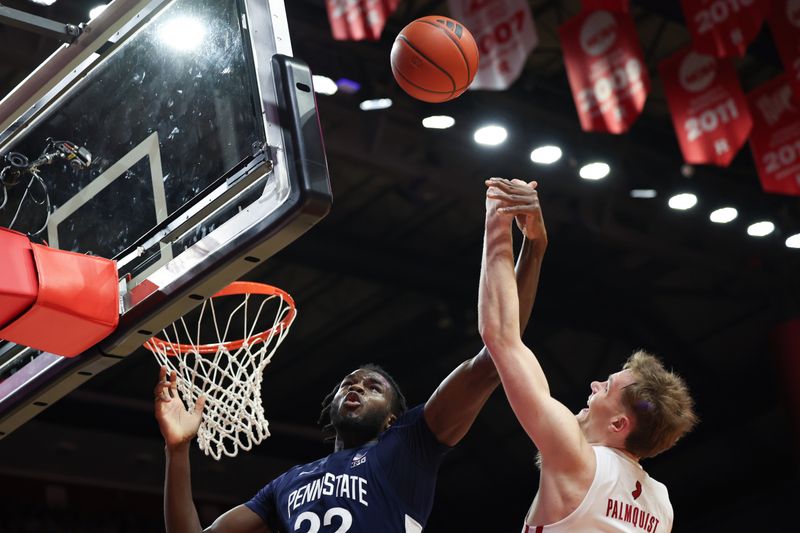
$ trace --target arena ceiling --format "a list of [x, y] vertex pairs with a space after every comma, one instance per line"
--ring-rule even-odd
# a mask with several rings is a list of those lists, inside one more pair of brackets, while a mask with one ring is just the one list
[[[620, 136], [581, 133], [566, 76], [556, 28], [579, 11], [579, 1], [530, 1], [540, 40], [518, 81], [507, 92], [470, 91], [454, 102], [436, 105], [412, 101], [393, 82], [387, 56], [394, 36], [408, 21], [426, 14], [447, 14], [446, 1], [403, 1], [378, 42], [333, 42], [322, 0], [286, 1], [295, 55], [307, 61], [315, 73], [360, 81], [361, 93], [317, 97], [334, 193], [334, 209], [324, 221], [249, 277], [286, 288], [298, 302], [300, 317], [265, 375], [264, 403], [275, 435], [247, 456], [217, 463], [198, 456], [194, 462], [195, 490], [212, 511], [241, 502], [282, 469], [327, 453], [314, 425], [322, 398], [343, 375], [362, 362], [377, 361], [396, 376], [412, 405], [424, 401], [452, 368], [478, 351], [476, 300], [482, 238], [484, 178], [495, 175], [538, 180], [550, 240], [536, 306], [525, 339], [542, 361], [554, 395], [574, 410], [584, 405], [590, 380], [612, 372], [634, 348], [654, 350], [689, 380], [703, 423], [674, 450], [645, 464], [653, 476], [670, 486], [678, 531], [720, 531], [765, 526], [778, 531], [798, 498], [798, 431], [778, 360], [768, 341], [775, 326], [800, 314], [800, 254], [783, 246], [785, 236], [800, 231], [800, 201], [761, 192], [748, 147], [744, 147], [728, 169], [683, 167], [656, 64], [689, 42], [678, 1], [634, 0], [631, 7], [654, 86], [644, 112], [630, 132]], [[157, 369], [149, 353], [137, 353], [86, 384], [0, 443], [0, 471], [11, 476], [126, 488], [156, 494], [162, 489], [162, 444], [150, 409]], [[497, 391], [463, 443], [451, 453], [443, 469], [429, 531], [517, 531], [537, 484], [533, 447], [516, 422], [502, 393]], [[5, 95], [60, 44], [55, 40], [0, 25], [0, 95]], [[766, 27], [735, 66], [746, 92], [778, 74], [782, 68]], [[81, 23], [95, 1], [61, 0], [46, 8], [21, 0], [6, 0], [2, 4], [64, 22]], [[502, 122], [509, 130], [509, 142], [493, 150], [472, 142], [473, 129], [489, 121]], [[567, 157], [553, 168], [534, 168], [527, 155], [540, 142], [559, 142]], [[577, 178], [577, 165], [596, 157], [608, 161], [613, 170], [608, 179], [593, 183]], [[688, 188], [700, 196], [698, 209], [680, 214], [665, 207], [668, 195]], [[706, 213], [721, 204], [737, 205], [741, 219], [727, 228], [709, 224]], [[454, 115], [457, 126], [443, 132], [422, 129], [420, 119], [433, 112]], [[760, 241], [746, 236], [746, 223], [763, 218], [775, 221], [778, 232]], [[391, 109], [366, 113], [357, 104], [366, 96], [387, 96], [395, 101]], [[631, 199], [632, 188], [657, 189], [656, 199]]]

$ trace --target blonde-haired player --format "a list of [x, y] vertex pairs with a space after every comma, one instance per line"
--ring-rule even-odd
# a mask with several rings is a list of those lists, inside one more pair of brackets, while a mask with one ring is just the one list
[[[672, 529], [673, 513], [666, 487], [648, 475], [639, 463], [640, 459], [651, 457], [669, 448], [697, 423], [692, 400], [683, 379], [665, 369], [657, 358], [643, 351], [632, 355], [622, 369], [601, 382], [591, 382], [587, 407], [575, 415], [551, 396], [547, 380], [534, 354], [521, 342], [518, 315], [519, 304], [513, 267], [511, 224], [517, 211], [514, 182], [493, 178], [487, 182], [485, 239], [479, 297], [479, 326], [482, 337], [495, 363], [508, 399], [518, 419], [539, 450], [541, 475], [538, 492], [526, 517], [522, 533], [593, 532], [668, 532]], [[538, 209], [539, 219], [528, 219], [528, 234], [539, 233], [546, 243], [546, 231]]]

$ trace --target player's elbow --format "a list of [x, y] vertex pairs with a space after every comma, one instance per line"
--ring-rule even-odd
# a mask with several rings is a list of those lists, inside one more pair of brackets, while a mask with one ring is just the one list
[[502, 326], [499, 322], [494, 321], [492, 322], [479, 324], [479, 328], [482, 339], [492, 358], [495, 358], [495, 354], [500, 354], [507, 353], [513, 350], [520, 339], [514, 337], [513, 332]]
[[501, 341], [502, 333], [500, 322], [491, 316], [485, 313], [479, 313], [478, 327], [480, 336], [487, 347], [491, 344], [495, 344]]

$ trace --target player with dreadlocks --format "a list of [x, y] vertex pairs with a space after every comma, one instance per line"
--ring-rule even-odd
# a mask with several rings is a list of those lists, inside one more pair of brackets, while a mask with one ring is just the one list
[[[364, 365], [348, 374], [323, 401], [320, 422], [325, 436], [334, 442], [334, 452], [322, 459], [292, 468], [266, 485], [249, 501], [223, 514], [205, 531], [216, 533], [348, 532], [353, 533], [420, 533], [425, 525], [431, 511], [438, 470], [446, 452], [463, 438], [486, 401], [500, 381], [487, 350], [483, 348], [476, 356], [462, 363], [444, 380], [425, 403], [407, 410], [405, 398], [392, 377], [378, 365]], [[188, 413], [176, 392], [176, 375], [167, 376], [162, 367], [160, 383], [156, 388], [156, 416], [166, 443], [167, 465], [165, 491], [165, 517], [167, 533], [199, 532], [203, 530], [192, 500], [189, 471], [189, 445], [200, 425], [203, 398]], [[536, 292], [541, 262], [547, 243], [547, 237], [539, 205], [535, 182], [510, 181], [493, 178], [486, 185], [502, 183], [511, 196], [505, 212], [516, 216], [518, 225], [525, 236], [517, 264], [520, 327], [528, 322]]]

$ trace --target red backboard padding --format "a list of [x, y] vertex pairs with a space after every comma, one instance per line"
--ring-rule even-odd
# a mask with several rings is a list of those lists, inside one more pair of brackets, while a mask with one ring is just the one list
[[38, 282], [30, 242], [27, 236], [12, 230], [0, 228], [0, 327], [3, 327], [18, 317], [33, 305], [38, 293]]
[[118, 324], [119, 316], [119, 294], [116, 264], [109, 259], [63, 251], [36, 244], [31, 244], [38, 281], [39, 288], [35, 303], [27, 312], [0, 331], [0, 338], [55, 354], [70, 357], [78, 355], [112, 333]]

